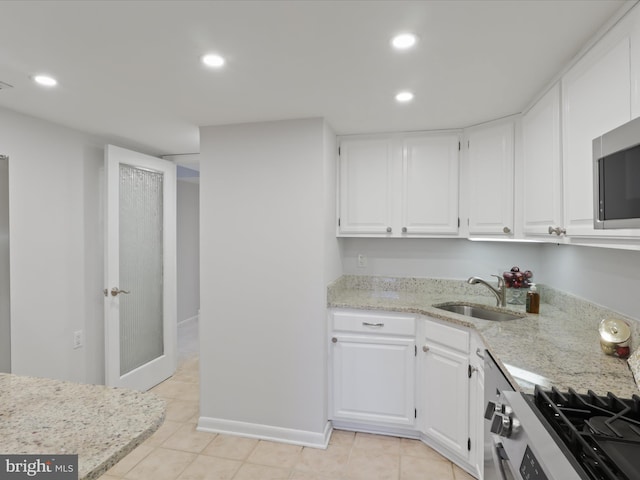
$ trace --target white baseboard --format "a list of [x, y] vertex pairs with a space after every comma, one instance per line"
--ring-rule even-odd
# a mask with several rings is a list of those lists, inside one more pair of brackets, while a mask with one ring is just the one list
[[365, 423], [351, 422], [333, 419], [332, 422], [334, 428], [338, 430], [343, 430], [391, 436], [414, 439], [420, 439], [420, 432], [414, 429], [394, 426], [369, 425]]
[[200, 417], [197, 426], [198, 431], [227, 434], [251, 438], [261, 439], [302, 446], [317, 448], [326, 449], [332, 432], [332, 427], [331, 422], [327, 421], [323, 433], [314, 432], [277, 427], [267, 425], [257, 424], [207, 417]]

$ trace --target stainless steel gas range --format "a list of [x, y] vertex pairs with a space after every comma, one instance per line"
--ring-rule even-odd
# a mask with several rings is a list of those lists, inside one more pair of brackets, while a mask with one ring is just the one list
[[640, 397], [634, 395], [631, 399], [621, 399], [612, 394], [600, 396], [590, 391], [582, 395], [570, 389], [566, 392], [536, 386], [532, 395], [514, 391], [508, 380], [504, 377], [487, 352], [485, 365], [492, 380], [488, 380], [485, 390], [486, 407], [485, 420], [485, 480], [640, 480]]

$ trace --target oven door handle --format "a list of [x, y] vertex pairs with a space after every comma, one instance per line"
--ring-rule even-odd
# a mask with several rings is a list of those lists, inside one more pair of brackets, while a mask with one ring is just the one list
[[494, 444], [493, 453], [494, 461], [494, 465], [498, 466], [498, 472], [500, 476], [500, 480], [515, 480], [509, 468], [505, 469], [505, 462], [509, 461], [507, 454], [501, 442], [499, 442]]

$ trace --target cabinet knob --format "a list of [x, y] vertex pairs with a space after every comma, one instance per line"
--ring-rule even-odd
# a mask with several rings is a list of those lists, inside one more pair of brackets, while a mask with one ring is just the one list
[[548, 232], [550, 235], [555, 233], [558, 237], [559, 236], [563, 234], [566, 234], [566, 229], [565, 229], [561, 227], [555, 227], [549, 226], [548, 228]]
[[422, 348], [422, 351], [426, 353], [427, 352], [429, 351], [429, 347], [426, 345], [425, 344]]
[[332, 337], [331, 342], [333, 343], [337, 343], [338, 339], [336, 337]]
[[511, 229], [509, 227], [505, 226], [503, 229], [503, 233], [507, 234], [511, 233]]
[[387, 233], [392, 233], [392, 229], [391, 227], [387, 227], [386, 230]]
[[402, 227], [402, 233], [407, 233], [408, 230], [407, 227]]

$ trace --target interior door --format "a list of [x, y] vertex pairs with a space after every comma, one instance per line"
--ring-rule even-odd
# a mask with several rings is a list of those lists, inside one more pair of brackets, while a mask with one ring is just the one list
[[172, 375], [177, 365], [176, 250], [176, 166], [168, 161], [108, 145], [105, 152], [106, 204], [105, 278], [105, 376], [107, 385], [147, 390]]

